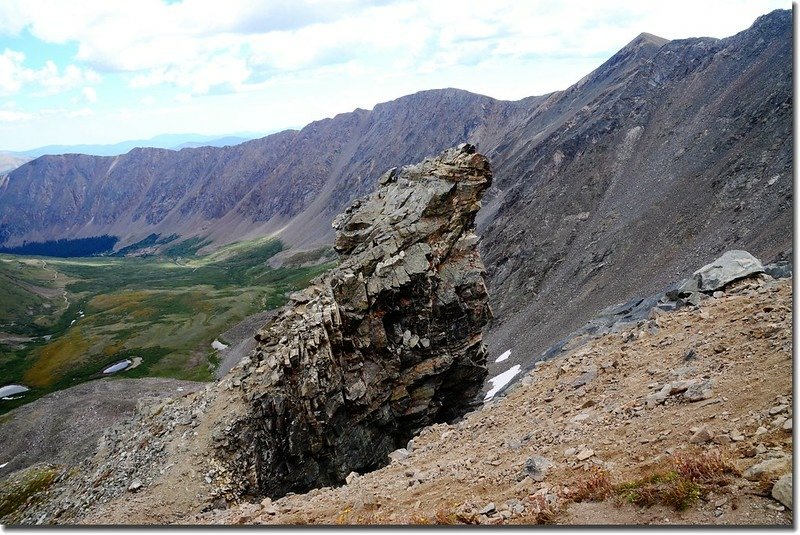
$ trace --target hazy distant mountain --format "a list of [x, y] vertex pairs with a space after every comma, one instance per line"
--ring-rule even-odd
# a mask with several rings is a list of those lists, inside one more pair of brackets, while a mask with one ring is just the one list
[[248, 137], [230, 136], [229, 136], [201, 141], [188, 141], [172, 147], [167, 147], [176, 150], [180, 150], [184, 148], [195, 148], [205, 146], [222, 147], [236, 145], [255, 138], [257, 136]]
[[8, 172], [31, 160], [33, 157], [18, 154], [12, 152], [0, 151], [0, 174]]
[[389, 167], [415, 162], [466, 140], [490, 158], [496, 179], [478, 219], [496, 319], [491, 337], [495, 347], [533, 355], [544, 343], [581, 325], [593, 311], [670, 281], [731, 248], [744, 248], [767, 262], [792, 249], [792, 13], [779, 10], [758, 19], [750, 29], [725, 39], [701, 38], [669, 41], [643, 33], [592, 73], [564, 91], [509, 103], [455, 89], [426, 91], [310, 124], [298, 131], [290, 130], [225, 148], [206, 147], [173, 151], [145, 147], [114, 158], [80, 155], [46, 156], [25, 164], [0, 181], [0, 245], [107, 234], [120, 237], [119, 248], [155, 233], [205, 237], [217, 244], [272, 233], [294, 247], [310, 247], [331, 242], [331, 220], [355, 197], [373, 190], [376, 178]]
[[6, 151], [6, 153], [16, 156], [34, 158], [45, 155], [76, 154], [81, 154], [101, 156], [111, 156], [124, 154], [137, 147], [149, 147], [179, 150], [186, 147], [212, 146], [219, 147], [236, 144], [258, 137], [257, 133], [252, 135], [244, 134], [223, 137], [197, 134], [166, 134], [143, 140], [131, 140], [112, 144], [50, 145], [24, 151]]

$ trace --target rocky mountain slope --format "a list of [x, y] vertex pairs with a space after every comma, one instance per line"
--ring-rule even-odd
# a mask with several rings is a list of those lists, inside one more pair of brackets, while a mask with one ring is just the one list
[[[349, 478], [347, 485], [185, 517], [185, 522], [233, 524], [510, 524], [553, 523], [579, 525], [625, 524], [672, 525], [702, 524], [737, 525], [792, 525], [791, 496], [793, 399], [792, 380], [792, 280], [759, 276], [734, 282], [699, 306], [661, 314], [621, 332], [608, 334], [539, 365], [510, 394], [452, 424], [439, 424], [424, 429], [385, 469]], [[693, 384], [708, 384], [700, 393], [689, 394]], [[659, 392], [668, 393], [659, 402], [653, 402]]]
[[[370, 177], [385, 171], [384, 166], [408, 164], [465, 141], [475, 144], [492, 162], [495, 178], [478, 221], [496, 318], [488, 339], [493, 356], [511, 348], [510, 364], [534, 359], [551, 342], [583, 324], [593, 312], [613, 302], [656, 290], [730, 248], [746, 249], [768, 261], [791, 251], [792, 175], [792, 13], [777, 10], [758, 19], [751, 28], [726, 39], [699, 38], [670, 41], [648, 34], [640, 35], [599, 68], [565, 91], [510, 103], [453, 89], [428, 91], [312, 123], [299, 131], [287, 131], [232, 147], [180, 150], [137, 149], [119, 157], [57, 156], [38, 158], [0, 179], [0, 246], [58, 238], [107, 234], [121, 237], [118, 248], [154, 233], [203, 236], [217, 243], [272, 233], [297, 250], [332, 243], [331, 221], [351, 200], [372, 190]], [[491, 373], [501, 371], [491, 360]]]
[[745, 249], [767, 261], [792, 255], [792, 177], [791, 12], [776, 12], [758, 19], [750, 29], [724, 40], [705, 38], [666, 42], [644, 34], [588, 77], [565, 92], [551, 97], [518, 126], [517, 144], [486, 153], [497, 170], [496, 194], [483, 217], [483, 252], [489, 272], [493, 308], [502, 325], [495, 325], [488, 343], [498, 353], [511, 349], [512, 364], [516, 353], [534, 357], [548, 344], [583, 324], [593, 312], [612, 303], [655, 292], [730, 249]]

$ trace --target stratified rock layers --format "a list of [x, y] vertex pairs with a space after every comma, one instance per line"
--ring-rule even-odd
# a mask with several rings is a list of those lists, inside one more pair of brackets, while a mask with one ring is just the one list
[[351, 471], [362, 472], [385, 465], [388, 453], [401, 446], [422, 426], [455, 418], [468, 410], [486, 379], [486, 349], [481, 333], [491, 316], [484, 279], [484, 266], [477, 250], [478, 237], [473, 233], [475, 217], [492, 177], [488, 161], [470, 145], [462, 145], [416, 165], [391, 170], [381, 177], [377, 192], [356, 201], [333, 222], [341, 264], [305, 290], [292, 295], [290, 304], [256, 336], [259, 343], [252, 355], [241, 362], [224, 381], [224, 385], [241, 394], [241, 408], [214, 431], [214, 449], [235, 495], [276, 496], [342, 482]]

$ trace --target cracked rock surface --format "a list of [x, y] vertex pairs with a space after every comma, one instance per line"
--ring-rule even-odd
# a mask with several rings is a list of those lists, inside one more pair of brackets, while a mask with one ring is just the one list
[[488, 161], [465, 144], [418, 164], [388, 171], [380, 178], [378, 191], [357, 201], [333, 222], [341, 264], [307, 289], [292, 295], [290, 304], [256, 336], [258, 344], [253, 354], [239, 365], [222, 384], [240, 393], [242, 412], [230, 421], [223, 421], [214, 435], [215, 455], [227, 469], [232, 495], [265, 495], [273, 497], [326, 485], [341, 484], [352, 471], [362, 473], [386, 464], [387, 454], [404, 445], [421, 427], [450, 420], [466, 412], [484, 383], [486, 352], [481, 331], [491, 317], [484, 280], [484, 267], [476, 248], [478, 238], [472, 231], [482, 195], [492, 182]]

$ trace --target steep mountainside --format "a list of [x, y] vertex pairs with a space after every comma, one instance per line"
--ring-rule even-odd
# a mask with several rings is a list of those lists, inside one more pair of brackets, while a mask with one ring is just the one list
[[[792, 40], [790, 12], [777, 12], [759, 19], [750, 29], [728, 39], [692, 39], [665, 43], [644, 34], [577, 85], [549, 99], [522, 122], [510, 139], [516, 143], [486, 152], [496, 170], [496, 196], [483, 215], [483, 251], [489, 273], [493, 308], [504, 325], [495, 325], [489, 345], [495, 350], [516, 352], [535, 356], [545, 345], [584, 323], [588, 312], [656, 290], [718, 256], [724, 249], [743, 248], [768, 261], [792, 250]], [[558, 108], [558, 121], [541, 115]]]
[[354, 198], [369, 191], [375, 186], [368, 178], [384, 171], [385, 162], [408, 164], [470, 139], [498, 139], [513, 114], [526, 109], [526, 101], [508, 103], [458, 90], [427, 91], [375, 106], [373, 111], [359, 110], [309, 124], [300, 131], [287, 131], [231, 147], [186, 149], [177, 152], [161, 149], [137, 149], [116, 157], [66, 155], [41, 157], [0, 180], [0, 245], [13, 245], [29, 241], [108, 234], [121, 237], [120, 247], [155, 233], [208, 236], [219, 243], [281, 230], [280, 238], [294, 245], [318, 245], [332, 242], [331, 220]]
[[643, 33], [607, 62], [567, 90], [510, 103], [453, 89], [428, 91], [313, 123], [299, 131], [288, 131], [232, 147], [180, 150], [137, 149], [118, 157], [59, 156], [38, 158], [0, 179], [0, 246], [29, 241], [108, 234], [120, 237], [119, 248], [153, 233], [205, 236], [218, 243], [273, 233], [290, 245], [303, 248], [332, 243], [331, 220], [349, 201], [375, 187], [369, 178], [384, 171], [382, 166], [407, 164], [464, 141], [475, 144], [491, 160], [495, 178], [478, 219], [496, 318], [489, 340], [492, 353], [512, 348], [511, 362], [536, 356], [548, 343], [581, 325], [592, 312], [612, 302], [657, 289], [730, 248], [746, 249], [767, 261], [790, 252], [792, 240], [792, 12], [776, 11], [758, 19], [750, 29], [726, 39], [703, 38], [669, 41]]

